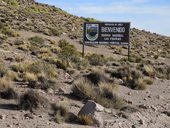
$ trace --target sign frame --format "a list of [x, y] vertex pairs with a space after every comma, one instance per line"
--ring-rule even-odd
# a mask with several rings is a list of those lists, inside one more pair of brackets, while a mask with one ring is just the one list
[[[130, 43], [130, 30], [131, 22], [85, 22], [83, 28], [83, 42], [82, 55], [84, 58], [85, 50], [85, 45], [128, 45], [128, 61], [130, 57], [131, 44]], [[109, 30], [113, 32], [108, 33], [110, 32], [107, 33], [107, 29], [106, 32], [104, 31], [106, 33], [106, 37], [109, 36], [115, 36], [115, 38], [109, 37], [111, 38], [103, 38], [102, 35], [104, 35], [101, 30], [102, 27], [107, 25], [112, 27], [114, 28]], [[112, 41], [113, 43], [109, 42], [112, 40], [110, 39], [114, 39]], [[119, 37], [116, 37], [116, 33], [118, 35]], [[115, 41], [114, 40], [118, 39], [117, 42]], [[109, 39], [105, 41], [104, 39]], [[89, 41], [88, 43], [86, 42]], [[98, 29], [97, 27], [98, 25]], [[110, 35], [111, 34], [113, 35]]]

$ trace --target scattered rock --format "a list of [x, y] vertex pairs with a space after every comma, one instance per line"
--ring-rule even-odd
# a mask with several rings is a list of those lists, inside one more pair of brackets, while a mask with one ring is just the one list
[[136, 108], [131, 106], [126, 106], [120, 109], [120, 110], [125, 112], [128, 113], [134, 113], [140, 111]]
[[157, 109], [153, 104], [150, 108], [154, 110], [155, 111], [157, 111]]
[[139, 122], [139, 124], [144, 125], [145, 125], [145, 124], [144, 120], [140, 119]]
[[6, 118], [6, 116], [4, 115], [0, 115], [0, 119], [2, 119], [2, 120]]
[[104, 107], [91, 100], [89, 100], [82, 108], [79, 113], [79, 115], [81, 115], [86, 114], [86, 115], [94, 113], [96, 111], [100, 112], [103, 111], [104, 111]]
[[95, 124], [96, 124], [100, 127], [103, 127], [103, 119], [100, 113], [98, 112], [104, 111], [104, 107], [98, 104], [93, 101], [89, 100], [82, 108], [79, 112], [78, 115], [80, 116], [84, 115], [88, 115], [91, 116]]
[[48, 88], [47, 91], [47, 93], [51, 95], [54, 94], [54, 90], [50, 88]]
[[126, 113], [122, 112], [118, 113], [118, 116], [123, 118], [128, 119], [129, 117]]
[[7, 124], [7, 128], [8, 127], [12, 128], [13, 126], [14, 125]]
[[163, 113], [169, 117], [170, 117], [170, 111], [164, 111]]
[[137, 107], [144, 109], [148, 109], [150, 107], [146, 106], [148, 105], [142, 104]]
[[25, 119], [34, 119], [34, 117], [32, 113], [28, 113], [24, 114]]
[[108, 113], [109, 114], [113, 113], [112, 112], [112, 110], [107, 108], [104, 108], [104, 112]]

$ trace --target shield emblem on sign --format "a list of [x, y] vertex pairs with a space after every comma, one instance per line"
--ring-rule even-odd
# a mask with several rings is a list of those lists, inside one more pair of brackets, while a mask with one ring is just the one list
[[98, 38], [98, 34], [99, 28], [98, 24], [86, 24], [86, 38], [90, 41], [94, 41]]

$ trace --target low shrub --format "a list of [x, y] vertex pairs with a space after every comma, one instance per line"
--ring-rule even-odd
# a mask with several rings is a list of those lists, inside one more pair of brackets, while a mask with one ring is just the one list
[[18, 97], [18, 95], [13, 88], [9, 87], [11, 88], [8, 88], [2, 91], [0, 91], [0, 97], [4, 99], [17, 99]]
[[74, 46], [69, 44], [66, 40], [61, 40], [58, 42], [58, 46], [59, 46], [61, 50], [59, 52], [59, 57], [63, 62], [63, 64], [64, 62], [66, 66], [70, 66], [69, 65], [70, 62], [74, 62], [78, 59], [79, 59], [77, 50]]
[[47, 99], [46, 99], [40, 95], [36, 92], [32, 91], [29, 91], [25, 93], [21, 95], [21, 96], [19, 100], [19, 105], [20, 109], [28, 110], [33, 111], [35, 109], [41, 108], [41, 107], [45, 108], [47, 105], [48, 104]]
[[97, 85], [101, 82], [103, 81], [104, 82], [111, 82], [111, 79], [104, 74], [104, 73], [97, 71], [95, 72], [91, 72], [91, 73], [84, 76], [85, 77], [91, 82], [95, 85]]
[[147, 84], [144, 82], [143, 77], [144, 77], [141, 71], [139, 70], [137, 70], [133, 68], [125, 66], [126, 67], [117, 68], [119, 69], [115, 70], [111, 73], [111, 77], [115, 77], [123, 80], [124, 85], [132, 89], [138, 89], [143, 90], [147, 88]]
[[149, 65], [144, 65], [143, 69], [142, 69], [144, 74], [151, 77], [152, 76], [154, 76], [154, 72], [155, 74], [153, 66]]
[[97, 66], [97, 65], [101, 66], [105, 64], [106, 63], [106, 59], [103, 55], [93, 54], [89, 54], [91, 55], [87, 55], [86, 57], [91, 65]]
[[89, 115], [81, 115], [83, 116], [79, 116], [79, 118], [78, 118], [80, 123], [84, 125], [93, 125], [94, 123], [94, 122], [93, 118]]
[[65, 105], [60, 105], [52, 104], [52, 110], [54, 111], [53, 116], [54, 114], [54, 121], [57, 123], [62, 123], [70, 120], [69, 117], [70, 119], [70, 115], [68, 109]]
[[12, 37], [16, 37], [20, 35], [19, 34], [8, 26], [5, 26], [1, 28], [0, 31], [2, 34]]
[[5, 77], [1, 78], [0, 79], [0, 90], [5, 90], [9, 88], [12, 88], [12, 84], [11, 80]]
[[5, 74], [7, 70], [3, 61], [1, 59], [0, 62], [0, 77], [3, 77]]
[[73, 93], [72, 95], [81, 99], [86, 100], [93, 100], [102, 105], [106, 107], [109, 107], [118, 109], [122, 107], [124, 103], [123, 99], [121, 98], [115, 93], [116, 89], [114, 85], [103, 82], [99, 84], [99, 86], [97, 87], [92, 83], [86, 79], [84, 78], [79, 78], [76, 82], [75, 80], [75, 85], [72, 89]]

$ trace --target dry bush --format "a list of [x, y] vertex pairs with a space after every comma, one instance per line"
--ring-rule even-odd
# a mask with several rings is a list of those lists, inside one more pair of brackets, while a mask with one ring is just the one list
[[160, 78], [170, 79], [170, 65], [156, 65], [155, 67], [154, 65], [156, 76]]
[[21, 62], [22, 63], [15, 63], [10, 66], [10, 67], [13, 71], [22, 73], [25, 72], [26, 69], [25, 68], [26, 64], [25, 66], [25, 63]]
[[144, 77], [144, 82], [148, 85], [152, 85], [153, 83], [153, 79], [152, 79], [149, 77]]
[[89, 115], [83, 115], [78, 117], [80, 123], [84, 125], [93, 125], [94, 123], [93, 118]]
[[34, 62], [28, 65], [27, 66], [26, 70], [29, 72], [34, 73], [34, 74], [45, 73], [48, 78], [54, 77], [55, 79], [57, 76], [57, 72], [54, 66], [54, 65], [49, 64], [44, 62], [36, 61], [38, 62]]
[[2, 91], [0, 91], [0, 97], [4, 99], [17, 99], [18, 97], [18, 95], [13, 88], [8, 88]]
[[119, 108], [121, 108], [123, 105], [123, 99], [116, 95], [118, 94], [115, 93], [116, 89], [116, 86], [109, 84], [105, 82], [100, 83], [98, 87], [97, 87], [92, 83], [88, 80], [84, 78], [79, 78], [76, 82], [75, 80], [75, 85], [72, 89], [73, 93], [72, 95], [79, 98], [85, 100], [89, 100], [87, 99], [93, 100], [102, 105], [106, 107]]
[[144, 77], [141, 71], [133, 68], [132, 67], [128, 67], [127, 66], [119, 68], [111, 73], [111, 77], [115, 77], [123, 80], [124, 81], [124, 85], [130, 88], [134, 89], [138, 89], [143, 90], [147, 88], [147, 84], [144, 82], [143, 77]]
[[5, 77], [10, 78], [10, 79], [15, 81], [16, 79], [17, 81], [18, 76], [16, 72], [9, 70], [8, 69], [5, 75]]
[[111, 82], [111, 79], [102, 72], [96, 71], [90, 73], [86, 75], [83, 76], [86, 78], [95, 85], [97, 85], [101, 82], [103, 81], [104, 82]]
[[28, 110], [33, 111], [34, 109], [43, 108], [47, 107], [48, 106], [48, 102], [47, 99], [46, 99], [40, 95], [36, 92], [32, 91], [29, 91], [21, 95], [20, 99], [19, 100], [19, 105], [20, 109]]
[[69, 117], [70, 119], [70, 115], [68, 109], [68, 105], [64, 104], [56, 105], [57, 104], [52, 104], [52, 109], [54, 112], [53, 111], [54, 121], [57, 123], [62, 123], [70, 120]]
[[0, 90], [9, 89], [7, 88], [12, 88], [12, 84], [11, 80], [5, 77], [1, 78], [0, 79]]
[[6, 26], [2, 26], [4, 27], [0, 28], [1, 33], [2, 33], [6, 35], [12, 37], [16, 37], [20, 35], [15, 31], [12, 29], [10, 28], [12, 27]]
[[6, 78], [7, 77], [2, 77], [4, 78], [0, 78], [0, 97], [6, 99], [14, 99], [18, 97], [16, 96], [18, 96], [13, 87], [11, 80]]
[[95, 97], [95, 93], [93, 89], [92, 84], [91, 82], [84, 78], [80, 78], [76, 81], [75, 82], [75, 86], [73, 86], [72, 91], [73, 91], [73, 95], [76, 97], [83, 99], [93, 99]]
[[94, 54], [90, 54], [86, 56], [86, 57], [91, 65], [97, 66], [97, 65], [101, 66], [105, 64], [107, 60], [106, 59], [103, 55]]
[[152, 75], [153, 77], [155, 72], [153, 66], [149, 65], [144, 65], [143, 69], [143, 73], [146, 75], [151, 77]]
[[4, 63], [0, 60], [0, 77], [3, 77], [5, 74], [7, 70]]

